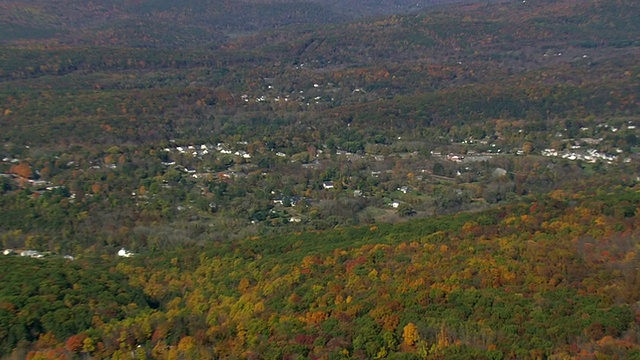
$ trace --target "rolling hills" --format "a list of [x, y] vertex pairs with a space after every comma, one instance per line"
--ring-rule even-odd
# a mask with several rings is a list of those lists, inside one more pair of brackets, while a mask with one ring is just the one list
[[[438, 359], [634, 358], [638, 356], [638, 230], [639, 186], [640, 2], [629, 0], [563, 0], [445, 3], [320, 1], [169, 2], [164, 1], [54, 1], [0, 2], [0, 239], [8, 254], [0, 258], [0, 357], [71, 359], [75, 358]], [[115, 255], [121, 247], [137, 254], [129, 259]]]

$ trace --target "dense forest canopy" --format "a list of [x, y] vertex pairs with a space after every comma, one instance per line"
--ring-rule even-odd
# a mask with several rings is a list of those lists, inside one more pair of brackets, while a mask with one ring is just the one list
[[638, 355], [638, 325], [633, 304], [638, 301], [637, 235], [638, 190], [617, 188], [609, 192], [555, 192], [546, 198], [479, 213], [433, 218], [394, 225], [380, 225], [244, 239], [134, 257], [129, 259], [87, 257], [80, 260], [47, 260], [1, 257], [3, 271], [2, 346], [4, 353], [32, 342], [29, 357], [128, 357], [130, 353], [157, 358], [353, 358], [396, 357], [403, 353], [405, 358], [533, 358], [542, 356], [631, 358]]
[[315, 1], [48, 1], [0, 1], [0, 240], [5, 254], [0, 259], [0, 358], [72, 358], [437, 359], [635, 358], [640, 356], [637, 264], [640, 162], [640, 2], [632, 0], [554, 0], [503, 2]]

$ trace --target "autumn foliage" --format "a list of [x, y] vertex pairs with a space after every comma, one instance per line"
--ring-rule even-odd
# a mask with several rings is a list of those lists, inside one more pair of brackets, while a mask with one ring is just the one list
[[[48, 332], [35, 340], [40, 353], [62, 347], [69, 353], [82, 353], [105, 358], [129, 351], [153, 354], [159, 358], [183, 357], [192, 358], [270, 354], [279, 358], [299, 353], [312, 357], [347, 355], [362, 359], [402, 352], [413, 357], [447, 358], [453, 354], [527, 358], [531, 355], [583, 357], [603, 353], [631, 356], [640, 350], [635, 335], [638, 315], [630, 305], [638, 301], [635, 240], [638, 234], [638, 213], [615, 212], [619, 206], [639, 206], [638, 190], [619, 189], [595, 199], [583, 193], [555, 193], [546, 198], [481, 213], [434, 218], [393, 225], [379, 224], [375, 233], [366, 227], [238, 241], [115, 262], [97, 259], [78, 263], [62, 271], [54, 260], [33, 260], [29, 273], [9, 265], [24, 259], [0, 258], [10, 271], [3, 276], [15, 279], [17, 273], [41, 283], [40, 295], [30, 301], [45, 302], [61, 290], [66, 300], [49, 304], [85, 323], [70, 324], [51, 322], [45, 312], [38, 321]], [[20, 289], [11, 284], [0, 293], [1, 310], [19, 315], [1, 320], [13, 332], [25, 319], [24, 305], [6, 296]], [[127, 287], [85, 292], [98, 278], [106, 276]], [[80, 279], [75, 286], [56, 274]], [[69, 302], [73, 297], [90, 306], [84, 308]], [[495, 219], [494, 223], [482, 225], [487, 217]], [[11, 347], [5, 337], [3, 350]], [[45, 280], [53, 275], [56, 282]]]
[[[42, 257], [0, 256], [0, 358], [61, 359], [628, 359], [640, 358], [640, 261], [638, 245], [640, 217], [638, 102], [639, 1], [556, 0], [475, 3], [433, 7], [429, 12], [389, 16], [327, 26], [283, 26], [309, 18], [345, 19], [318, 10], [324, 2], [255, 1], [255, 12], [228, 0], [218, 7], [203, 1], [121, 1], [105, 7], [97, 2], [59, 0], [54, 11], [43, 2], [0, 4], [0, 142], [0, 238], [4, 249], [36, 249]], [[267, 10], [282, 17], [267, 33], [256, 33], [252, 20]], [[210, 15], [227, 16], [233, 10], [252, 34], [239, 37], [228, 20], [217, 24]], [[606, 158], [576, 160], [574, 152], [595, 151]], [[115, 255], [122, 246], [137, 254], [124, 259]], [[449, 153], [465, 155], [466, 162], [453, 161]]]
[[24, 162], [14, 165], [10, 166], [9, 172], [17, 175], [23, 178], [30, 179], [33, 175], [33, 173], [31, 167], [28, 163]]

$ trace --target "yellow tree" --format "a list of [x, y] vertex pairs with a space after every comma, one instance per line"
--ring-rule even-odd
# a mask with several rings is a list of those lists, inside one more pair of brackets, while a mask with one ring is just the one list
[[408, 345], [409, 346], [413, 346], [416, 342], [420, 340], [420, 337], [417, 326], [414, 323], [410, 322], [403, 329], [403, 338], [404, 344]]

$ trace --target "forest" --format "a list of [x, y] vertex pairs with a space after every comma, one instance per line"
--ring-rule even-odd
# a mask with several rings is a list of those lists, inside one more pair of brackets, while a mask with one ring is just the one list
[[639, 267], [637, 263], [640, 192], [640, 3], [633, 0], [568, 0], [464, 2], [243, 1], [220, 4], [193, 0], [178, 4], [166, 1], [49, 2], [0, 2], [0, 242], [0, 359], [373, 359], [640, 359]]
[[220, 241], [203, 247], [189, 246], [118, 260], [106, 255], [72, 260], [4, 257], [2, 279], [2, 352], [29, 358], [257, 358], [461, 358], [634, 358], [640, 355], [637, 309], [639, 276], [637, 252], [639, 190], [620, 186], [607, 190], [555, 191], [542, 198], [529, 199], [481, 212], [439, 216], [397, 224], [384, 224], [246, 238], [231, 242]]

